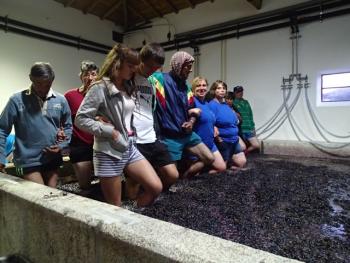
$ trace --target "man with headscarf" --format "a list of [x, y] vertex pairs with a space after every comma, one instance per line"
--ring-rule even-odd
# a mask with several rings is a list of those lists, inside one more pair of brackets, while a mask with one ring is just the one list
[[181, 160], [185, 149], [191, 154], [197, 156], [199, 161], [191, 165], [188, 170], [183, 173], [183, 177], [192, 176], [198, 173], [204, 166], [209, 165], [214, 161], [214, 157], [210, 150], [205, 145], [197, 134], [192, 131], [193, 126], [200, 113], [199, 109], [194, 108], [194, 100], [191, 88], [186, 82], [187, 79], [192, 70], [194, 59], [189, 53], [182, 51], [178, 51], [172, 57], [170, 63], [172, 70], [168, 73], [155, 72], [149, 79], [156, 89], [157, 100], [156, 113], [158, 120], [160, 133], [162, 141], [166, 144], [171, 157], [173, 161], [177, 161]]

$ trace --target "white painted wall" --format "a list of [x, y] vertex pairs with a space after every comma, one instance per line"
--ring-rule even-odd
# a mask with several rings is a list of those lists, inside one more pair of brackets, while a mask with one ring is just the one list
[[[223, 78], [231, 89], [235, 85], [240, 84], [245, 87], [245, 97], [250, 101], [254, 111], [257, 128], [268, 120], [282, 103], [282, 94], [280, 88], [282, 76], [287, 77], [291, 72], [291, 43], [288, 29], [278, 30], [204, 45], [200, 47], [201, 56], [199, 64], [199, 73], [211, 82]], [[78, 74], [80, 61], [84, 59], [92, 59], [98, 64], [102, 63], [104, 55], [55, 44], [1, 31], [0, 36], [0, 110], [4, 107], [10, 95], [17, 91], [28, 87], [30, 83], [28, 77], [29, 68], [36, 61], [49, 61], [53, 66], [57, 75], [53, 88], [62, 93], [72, 87], [80, 85]], [[300, 72], [308, 75], [311, 83], [310, 94], [311, 103], [321, 122], [329, 127], [332, 132], [343, 135], [350, 135], [349, 107], [316, 107], [316, 87], [318, 74], [322, 71], [343, 68], [350, 68], [350, 54], [348, 50], [350, 39], [349, 30], [347, 26], [350, 22], [350, 15], [326, 20], [322, 23], [313, 23], [300, 26], [301, 35], [299, 52]], [[116, 29], [112, 23], [101, 20], [95, 16], [85, 15], [71, 8], [65, 8], [60, 4], [50, 0], [0, 0], [0, 15], [7, 15], [11, 18], [39, 26], [70, 34], [112, 46], [111, 31]], [[125, 42], [133, 47], [140, 47], [143, 40], [164, 42], [169, 28], [172, 34], [186, 31], [287, 6], [306, 1], [278, 0], [264, 0], [263, 8], [258, 11], [245, 0], [217, 0], [199, 5], [194, 9], [189, 8], [156, 20], [157, 26], [149, 30], [140, 31], [126, 37]], [[305, 131], [314, 139], [320, 140], [308, 116], [304, 101], [300, 100], [293, 114]], [[270, 139], [296, 140], [289, 125], [285, 124]], [[169, 59], [174, 52], [167, 52], [164, 70], [169, 70]], [[223, 50], [225, 60], [222, 61], [221, 54]], [[347, 141], [334, 139], [332, 141]], [[192, 49], [185, 49], [191, 53]], [[190, 80], [194, 79], [192, 73]]]
[[[31, 65], [37, 61], [41, 61], [50, 62], [54, 69], [56, 76], [53, 86], [54, 90], [63, 93], [70, 88], [80, 86], [81, 82], [78, 76], [81, 61], [85, 59], [90, 59], [100, 65], [106, 55], [85, 50], [79, 50], [75, 48], [49, 42], [20, 35], [9, 32], [0, 31], [0, 111], [5, 106], [9, 97], [15, 92], [27, 88], [30, 84], [28, 76]], [[70, 8], [64, 8], [63, 5], [51, 0], [0, 0], [0, 15], [16, 20], [37, 26], [80, 37], [89, 40], [110, 46], [113, 44], [112, 37], [112, 30], [118, 30], [113, 23], [100, 20], [97, 16], [85, 15], [80, 11]]]
[[[292, 43], [290, 39], [290, 32], [287, 28], [224, 41], [207, 44], [200, 47], [199, 74], [207, 78], [210, 83], [221, 78], [226, 81], [230, 89], [237, 85], [243, 85], [245, 89], [245, 96], [251, 103], [255, 116], [256, 128], [260, 126], [270, 119], [283, 102], [282, 92], [280, 87], [283, 76], [288, 77], [292, 72]], [[350, 38], [349, 29], [346, 25], [350, 24], [350, 15], [324, 20], [323, 23], [316, 22], [300, 26], [301, 39], [299, 41], [299, 72], [303, 75], [308, 74], [310, 83], [309, 94], [312, 107], [323, 125], [328, 127], [331, 132], [341, 135], [350, 135], [350, 106], [338, 107], [317, 107], [316, 101], [318, 76], [321, 72], [326, 70], [350, 68]], [[213, 3], [210, 2], [198, 5], [194, 10], [190, 8], [180, 11], [178, 15], [172, 15], [166, 16], [167, 20], [176, 28], [177, 33], [226, 21], [300, 3], [306, 1], [290, 1], [264, 0], [263, 8], [259, 11], [255, 10], [247, 1], [239, 0], [226, 1], [217, 0]], [[313, 140], [322, 140], [312, 123], [305, 102], [304, 95], [302, 95], [292, 114], [307, 135]], [[143, 39], [147, 41], [167, 41], [166, 36], [169, 26], [160, 26], [139, 32], [127, 38], [130, 46], [140, 46]], [[277, 132], [272, 135], [269, 139], [297, 140], [287, 120]], [[167, 58], [165, 70], [169, 70], [168, 61], [174, 52], [167, 52]], [[341, 139], [329, 137], [331, 141], [340, 142], [350, 141], [350, 139]], [[166, 24], [166, 19], [158, 19], [159, 23]], [[174, 27], [170, 26], [172, 34]], [[224, 57], [220, 58], [223, 50]], [[292, 97], [297, 94], [294, 90]], [[190, 53], [194, 53], [189, 48]], [[189, 78], [190, 82], [193, 76]]]

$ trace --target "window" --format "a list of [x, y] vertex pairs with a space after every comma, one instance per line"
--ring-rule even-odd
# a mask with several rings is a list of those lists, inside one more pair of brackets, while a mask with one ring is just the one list
[[321, 76], [321, 102], [350, 102], [350, 71], [345, 73], [323, 74]]
[[350, 107], [350, 68], [339, 68], [335, 69], [323, 70], [318, 73], [316, 88], [316, 105], [319, 107]]

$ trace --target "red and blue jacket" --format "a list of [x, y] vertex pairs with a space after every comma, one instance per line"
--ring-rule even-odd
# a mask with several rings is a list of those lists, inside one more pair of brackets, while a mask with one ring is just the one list
[[166, 73], [156, 72], [148, 78], [152, 84], [156, 91], [157, 104], [156, 105], [156, 115], [158, 119], [161, 136], [177, 138], [186, 136], [182, 129], [182, 123], [189, 121], [188, 109], [194, 108], [194, 98], [191, 89], [184, 80], [181, 79], [171, 73]]

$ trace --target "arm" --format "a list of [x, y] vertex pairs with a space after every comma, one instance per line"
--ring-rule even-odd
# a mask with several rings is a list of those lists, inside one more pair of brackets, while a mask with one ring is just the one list
[[63, 141], [58, 143], [58, 144], [61, 149], [64, 148], [68, 147], [68, 145], [71, 139], [72, 131], [72, 124], [71, 113], [69, 105], [67, 101], [65, 99], [65, 101], [63, 104], [62, 117], [62, 121], [60, 131], [63, 131], [64, 135], [64, 139]]
[[255, 125], [253, 117], [253, 113], [249, 102], [247, 101], [249, 112], [250, 113], [252, 122], [255, 128]]
[[185, 133], [191, 133], [194, 125], [197, 119], [200, 115], [201, 111], [201, 109], [197, 108], [193, 108], [189, 110], [188, 111], [189, 117], [190, 115], [189, 121], [185, 122], [182, 125], [183, 130], [184, 128]]
[[114, 129], [113, 125], [103, 122], [96, 120], [96, 116], [98, 112], [100, 106], [103, 102], [104, 95], [101, 87], [96, 85], [91, 88], [86, 95], [81, 105], [80, 106], [75, 119], [75, 125], [79, 128], [98, 137], [104, 137], [111, 138], [113, 137]]
[[6, 139], [9, 134], [10, 134], [13, 124], [14, 123], [16, 119], [16, 115], [17, 111], [15, 103], [12, 99], [10, 99], [4, 109], [0, 117], [0, 170], [1, 172], [5, 172], [4, 167], [5, 167], [6, 159], [5, 153]]

